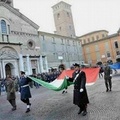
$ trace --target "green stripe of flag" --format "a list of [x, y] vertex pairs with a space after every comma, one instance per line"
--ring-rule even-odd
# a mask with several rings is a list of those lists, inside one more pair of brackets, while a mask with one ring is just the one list
[[34, 81], [41, 85], [42, 85], [42, 86], [55, 91], [59, 91], [64, 89], [73, 84], [74, 83], [67, 81], [65, 78], [62, 83], [59, 87], [57, 87], [49, 83], [37, 78], [31, 77], [27, 77]]

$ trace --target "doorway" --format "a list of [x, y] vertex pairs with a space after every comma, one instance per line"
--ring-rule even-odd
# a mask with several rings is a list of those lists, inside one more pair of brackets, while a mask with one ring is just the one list
[[14, 69], [14, 68], [13, 64], [9, 63], [5, 65], [5, 75], [10, 75], [10, 76], [14, 74], [12, 74]]

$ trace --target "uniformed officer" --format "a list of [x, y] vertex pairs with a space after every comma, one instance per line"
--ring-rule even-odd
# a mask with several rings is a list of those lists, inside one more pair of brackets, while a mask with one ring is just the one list
[[112, 76], [112, 69], [111, 69], [109, 65], [108, 67], [108, 63], [105, 63], [104, 72], [104, 77], [106, 89], [106, 93], [107, 92], [112, 90], [112, 80], [111, 82]]
[[27, 108], [26, 113], [30, 112], [30, 108], [31, 104], [29, 98], [31, 98], [31, 94], [29, 86], [29, 82], [31, 82], [31, 80], [26, 77], [25, 76], [25, 72], [23, 71], [21, 71], [21, 75], [19, 84], [20, 86], [21, 100], [23, 102], [26, 104], [27, 104]]
[[74, 66], [75, 71], [74, 72], [71, 79], [70, 77], [68, 80], [74, 82], [74, 91], [73, 100], [73, 104], [78, 105], [79, 109], [78, 114], [82, 113], [82, 114], [84, 117], [87, 113], [87, 104], [89, 103], [86, 87], [86, 75], [84, 71], [81, 71], [80, 66], [79, 64], [75, 63]]

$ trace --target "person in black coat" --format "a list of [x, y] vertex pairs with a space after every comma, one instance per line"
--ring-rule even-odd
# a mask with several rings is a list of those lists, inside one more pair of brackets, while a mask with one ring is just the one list
[[107, 92], [112, 90], [112, 79], [111, 81], [112, 77], [112, 70], [108, 64], [109, 63], [105, 63], [104, 72], [104, 77], [106, 89], [106, 93]]
[[25, 76], [25, 72], [21, 71], [21, 75], [19, 84], [20, 86], [20, 91], [21, 95], [20, 98], [21, 96], [21, 101], [25, 103], [26, 105], [27, 103], [27, 108], [26, 113], [30, 112], [30, 108], [31, 104], [29, 98], [31, 98], [31, 94], [29, 86], [29, 82], [31, 82], [31, 80], [26, 77]]
[[75, 70], [72, 76], [72, 78], [68, 78], [68, 80], [74, 82], [74, 86], [73, 99], [73, 104], [77, 105], [80, 109], [79, 108], [78, 114], [82, 113], [82, 114], [84, 117], [87, 113], [87, 105], [89, 102], [89, 101], [86, 88], [86, 76], [85, 72], [80, 70], [80, 65], [76, 63], [74, 65], [75, 69], [74, 67]]

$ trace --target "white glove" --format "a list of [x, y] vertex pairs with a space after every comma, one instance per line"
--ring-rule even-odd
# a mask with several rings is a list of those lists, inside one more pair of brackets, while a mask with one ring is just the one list
[[85, 91], [81, 88], [80, 91], [81, 92]]
[[112, 74], [109, 75], [112, 77]]
[[67, 76], [64, 77], [67, 79], [69, 79], [69, 77]]

